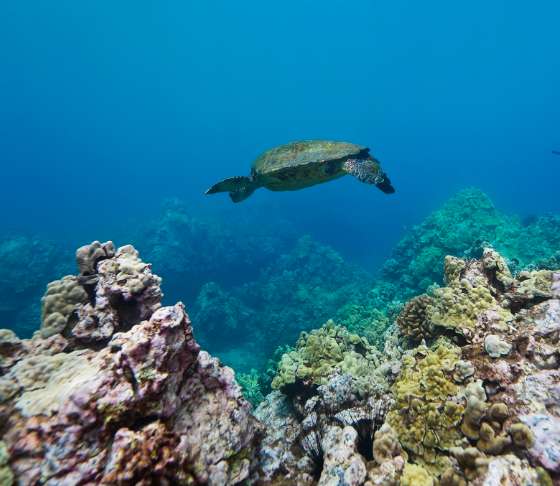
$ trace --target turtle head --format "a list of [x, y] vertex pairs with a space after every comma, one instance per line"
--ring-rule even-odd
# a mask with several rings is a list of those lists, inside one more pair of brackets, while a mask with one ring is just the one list
[[381, 168], [379, 161], [369, 155], [367, 158], [347, 159], [343, 166], [343, 170], [357, 178], [360, 181], [369, 184], [373, 184], [386, 194], [390, 194], [396, 192], [389, 178]]
[[389, 178], [384, 172], [380, 171], [376, 178], [375, 185], [383, 192], [387, 194], [390, 194], [395, 192], [395, 190], [391, 183], [390, 179]]

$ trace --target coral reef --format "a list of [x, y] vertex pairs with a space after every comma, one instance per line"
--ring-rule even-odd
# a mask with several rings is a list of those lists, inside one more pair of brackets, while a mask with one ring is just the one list
[[432, 303], [432, 299], [430, 296], [423, 294], [412, 299], [406, 304], [397, 318], [396, 322], [400, 329], [402, 334], [409, 337], [414, 340], [419, 341], [425, 336], [431, 334], [430, 321], [427, 316], [428, 308]]
[[[141, 224], [133, 240], [164, 277], [166, 293], [170, 303], [182, 298], [190, 304], [189, 311], [198, 324], [199, 340], [213, 352], [217, 352], [246, 373], [253, 367], [261, 368], [276, 346], [293, 342], [301, 331], [315, 328], [330, 318], [382, 349], [384, 332], [392, 323], [406, 301], [415, 295], [427, 292], [434, 283], [444, 284], [441, 278], [445, 254], [478, 258], [486, 241], [503, 253], [515, 274], [522, 269], [553, 269], [559, 267], [560, 217], [552, 216], [527, 218], [523, 221], [499, 212], [484, 193], [474, 188], [459, 193], [423, 222], [406, 233], [376, 279], [346, 262], [333, 250], [306, 237], [298, 241], [293, 227], [266, 214], [248, 213], [231, 224], [226, 215], [211, 215], [172, 199], [166, 203], [160, 216]], [[27, 338], [37, 328], [41, 311], [38, 298], [47, 282], [67, 273], [62, 246], [36, 238], [13, 236], [0, 239], [0, 324], [15, 329]], [[95, 247], [85, 256], [79, 274], [88, 275], [94, 273], [86, 268], [90, 259], [102, 258], [106, 249]], [[53, 329], [59, 329], [67, 318], [54, 313], [51, 318]], [[249, 365], [229, 351], [233, 345], [240, 349], [238, 355], [254, 358]]]
[[340, 255], [330, 248], [316, 243], [309, 237], [302, 237], [290, 252], [279, 256], [277, 260], [263, 271], [258, 279], [227, 291], [212, 282], [204, 286], [198, 297], [192, 313], [195, 322], [200, 323], [199, 340], [213, 352], [219, 352], [234, 345], [245, 346], [250, 335], [251, 353], [260, 354], [264, 363], [277, 346], [295, 341], [301, 331], [312, 329], [319, 326], [336, 313], [339, 308], [366, 288], [369, 281], [368, 274], [345, 262]]
[[276, 220], [272, 224], [266, 216], [245, 213], [243, 217], [235, 213], [235, 224], [232, 224], [229, 215], [216, 216], [195, 211], [176, 199], [169, 199], [163, 205], [161, 215], [142, 225], [142, 229], [133, 239], [134, 244], [151, 263], [157, 268], [165, 283], [166, 294], [174, 300], [181, 298], [193, 302], [197, 294], [205, 283], [213, 281], [224, 287], [238, 285], [258, 277], [261, 270], [275, 260], [295, 239], [294, 231], [288, 223]]
[[288, 389], [304, 387], [316, 387], [327, 383], [330, 376], [335, 370], [352, 376], [357, 386], [357, 391], [365, 395], [372, 387], [377, 387], [381, 392], [383, 387], [382, 376], [378, 381], [371, 383], [371, 368], [377, 369], [381, 361], [381, 353], [364, 338], [349, 332], [344, 328], [335, 325], [333, 321], [329, 321], [320, 329], [302, 333], [294, 350], [283, 355], [278, 365], [277, 375], [272, 382], [272, 389], [282, 389], [289, 394]]
[[255, 311], [243, 303], [240, 299], [223, 289], [216, 282], [208, 282], [202, 287], [194, 305], [196, 321], [200, 327], [202, 336], [213, 337], [212, 341], [216, 342], [219, 347], [219, 341], [228, 342], [237, 342], [243, 339], [243, 337], [255, 323], [256, 316]]
[[[559, 249], [560, 245], [560, 216], [545, 216], [532, 218], [527, 223], [514, 216], [505, 215], [496, 209], [487, 195], [477, 189], [471, 188], [459, 192], [441, 208], [430, 215], [420, 224], [410, 229], [398, 243], [391, 256], [384, 264], [378, 277], [367, 293], [360, 292], [334, 315], [337, 322], [362, 335], [367, 336], [370, 342], [382, 345], [384, 332], [394, 319], [402, 303], [416, 295], [426, 293], [435, 284], [443, 284], [445, 257], [451, 255], [468, 258], [481, 258], [483, 248], [491, 246], [501, 253], [514, 272], [524, 269], [545, 269], [552, 270], [560, 267]], [[469, 305], [470, 295], [464, 298], [455, 293], [451, 298], [463, 300], [463, 305]], [[484, 289], [474, 286], [474, 293], [484, 294]], [[487, 299], [488, 295], [478, 295], [479, 300]], [[410, 328], [407, 332], [415, 334]]]
[[401, 372], [393, 385], [392, 392], [396, 402], [387, 416], [387, 422], [395, 432], [402, 447], [409, 452], [410, 458], [427, 469], [431, 467], [445, 469], [448, 464], [441, 464], [439, 453], [461, 444], [461, 434], [458, 428], [463, 417], [464, 408], [458, 395], [460, 389], [454, 382], [452, 375], [461, 353], [458, 347], [440, 340], [430, 349], [422, 345], [403, 357]]
[[[384, 353], [378, 353], [368, 367], [343, 367], [342, 363], [355, 353], [351, 343], [334, 336], [353, 336], [332, 324], [302, 336], [295, 349], [283, 355], [274, 384], [279, 389], [258, 406], [256, 414], [266, 427], [259, 458], [262, 467], [258, 474], [272, 484], [281, 484], [280, 476], [284, 474], [290, 484], [329, 484], [329, 479], [337, 475], [341, 484], [388, 485], [551, 484], [560, 480], [560, 270], [532, 270], [513, 276], [501, 255], [491, 248], [484, 248], [479, 259], [445, 258], [444, 287], [432, 288], [429, 294], [415, 298], [404, 307], [396, 323], [400, 328], [386, 335]], [[291, 430], [283, 442], [278, 440], [282, 426]], [[379, 385], [363, 388], [362, 383]], [[350, 426], [356, 433], [344, 432]], [[335, 446], [333, 436], [339, 437]]]
[[546, 216], [533, 219], [528, 225], [524, 225], [518, 218], [506, 215], [497, 210], [487, 195], [477, 189], [472, 188], [461, 191], [419, 225], [414, 227], [397, 245], [391, 258], [384, 265], [382, 273], [387, 280], [397, 282], [407, 296], [424, 292], [434, 282], [441, 283], [444, 259], [447, 255], [479, 257], [483, 247], [492, 246], [519, 268], [550, 258], [560, 247], [560, 217]]
[[107, 341], [115, 332], [127, 330], [136, 324], [148, 318], [161, 304], [162, 293], [160, 287], [161, 279], [152, 273], [150, 266], [140, 259], [137, 251], [130, 245], [124, 246], [116, 250], [111, 242], [103, 243], [97, 241], [78, 249], [76, 258], [81, 274], [77, 276], [67, 276], [60, 280], [49, 283], [43, 300], [43, 319], [40, 332], [44, 338], [56, 333], [63, 334], [74, 343], [93, 346], [97, 343]]
[[262, 391], [264, 387], [261, 381], [261, 374], [254, 368], [248, 373], [237, 373], [236, 378], [243, 392], [244, 397], [255, 407], [265, 399]]
[[73, 292], [53, 294], [49, 289], [46, 296], [55, 296], [67, 324], [60, 334], [49, 325], [29, 340], [20, 340], [7, 330], [0, 333], [0, 476], [3, 484], [77, 484], [238, 484], [253, 475], [261, 425], [250, 415], [250, 405], [243, 398], [232, 371], [200, 349], [193, 337], [191, 324], [182, 304], [161, 308], [160, 280], [130, 245], [115, 250], [112, 245], [96, 242], [77, 251], [81, 275], [72, 279], [72, 287], [81, 284], [89, 300], [76, 302]]
[[47, 338], [53, 334], [62, 333], [67, 326], [80, 305], [85, 305], [88, 301], [88, 294], [75, 276], [66, 276], [61, 279], [49, 283], [45, 294], [42, 299], [42, 320], [41, 333], [42, 337]]
[[[42, 326], [31, 339], [20, 339], [12, 330], [0, 330], [0, 484], [114, 484], [411, 485], [456, 486], [501, 484], [552, 485], [560, 482], [560, 271], [557, 264], [560, 220], [552, 216], [524, 222], [498, 213], [482, 193], [468, 189], [405, 236], [376, 282], [332, 250], [304, 236], [291, 248], [279, 240], [266, 240], [263, 232], [241, 244], [242, 237], [190, 218], [183, 209], [170, 205], [159, 233], [149, 238], [150, 253], [167, 268], [173, 289], [192, 272], [193, 281], [184, 284], [199, 296], [192, 307], [197, 341], [183, 305], [162, 306], [161, 280], [133, 247], [94, 242], [77, 250], [78, 274], [58, 271], [42, 298]], [[254, 258], [221, 266], [215, 250], [228, 252], [255, 251]], [[199, 347], [201, 341], [243, 367], [237, 375]], [[181, 259], [181, 244], [199, 238], [184, 249], [189, 261]], [[216, 277], [226, 270], [237, 274], [228, 281]], [[219, 244], [208, 252], [205, 243], [214, 237]], [[242, 277], [238, 272], [253, 261], [252, 271]], [[265, 362], [279, 344], [274, 364]], [[13, 246], [23, 255], [28, 244]], [[208, 273], [198, 263], [207, 262]]]

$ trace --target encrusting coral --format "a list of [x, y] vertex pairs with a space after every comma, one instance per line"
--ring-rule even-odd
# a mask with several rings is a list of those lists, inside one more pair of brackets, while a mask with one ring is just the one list
[[460, 388], [454, 383], [452, 375], [461, 353], [460, 348], [440, 340], [431, 350], [421, 346], [403, 357], [401, 372], [392, 389], [395, 402], [387, 417], [387, 422], [396, 433], [402, 446], [411, 454], [411, 458], [425, 467], [444, 468], [449, 465], [440, 463], [443, 456], [439, 453], [461, 444], [462, 438], [458, 427], [463, 419], [464, 407], [459, 395]]
[[349, 332], [344, 328], [335, 325], [333, 321], [329, 321], [322, 327], [309, 333], [303, 332], [298, 341], [294, 350], [283, 355], [278, 365], [277, 375], [272, 382], [272, 389], [287, 389], [293, 386], [317, 386], [327, 384], [331, 374], [336, 370], [344, 374], [350, 374], [354, 379], [360, 391], [365, 394], [369, 388], [383, 386], [381, 379], [376, 383], [371, 382], [371, 370], [378, 368], [381, 362], [381, 353], [364, 338]]
[[61, 333], [71, 322], [71, 318], [74, 317], [79, 305], [87, 303], [88, 299], [88, 295], [76, 277], [72, 276], [67, 276], [59, 280], [53, 281], [48, 284], [46, 292], [42, 299], [42, 320], [41, 333], [42, 337], [47, 338], [54, 334]]

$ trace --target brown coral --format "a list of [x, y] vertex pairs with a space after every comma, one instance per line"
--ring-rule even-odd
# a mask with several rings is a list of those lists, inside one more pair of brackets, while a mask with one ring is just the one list
[[433, 329], [428, 319], [427, 312], [428, 307], [432, 302], [432, 298], [425, 293], [412, 299], [406, 304], [398, 316], [396, 321], [403, 335], [407, 336], [417, 341], [430, 337]]

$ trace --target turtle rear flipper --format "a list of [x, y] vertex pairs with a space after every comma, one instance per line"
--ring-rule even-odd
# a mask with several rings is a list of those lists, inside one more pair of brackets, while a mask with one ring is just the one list
[[258, 186], [253, 182], [251, 178], [243, 176], [237, 176], [235, 177], [228, 178], [215, 184], [208, 189], [204, 194], [212, 194], [220, 192], [228, 192], [233, 202], [240, 202], [250, 196]]
[[349, 159], [344, 163], [343, 168], [344, 171], [353, 176], [362, 182], [375, 185], [383, 192], [387, 194], [395, 193], [395, 190], [386, 174], [382, 171], [379, 163], [375, 159], [369, 158], [367, 159]]

